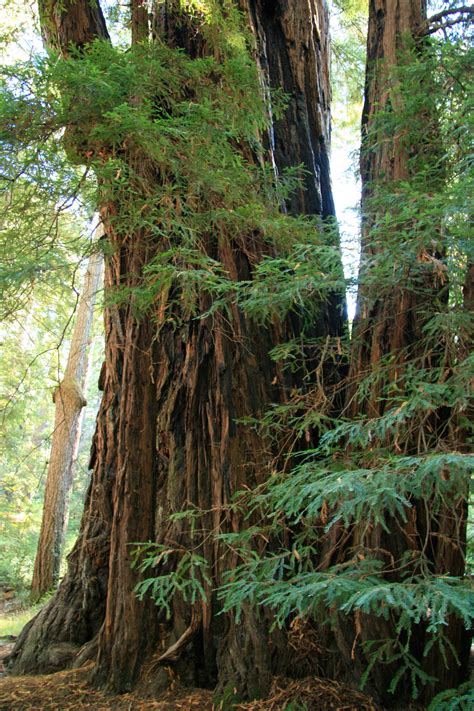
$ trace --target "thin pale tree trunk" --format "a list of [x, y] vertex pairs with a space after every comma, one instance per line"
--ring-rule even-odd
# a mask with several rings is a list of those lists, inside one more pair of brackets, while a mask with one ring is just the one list
[[89, 363], [88, 354], [93, 323], [94, 308], [102, 274], [102, 255], [97, 250], [90, 256], [84, 282], [83, 290], [79, 300], [68, 359], [63, 379], [52, 395], [55, 403], [55, 421], [45, 491], [42, 521], [35, 562], [32, 584], [32, 596], [37, 599], [53, 588], [58, 581], [62, 549], [67, 525], [69, 501], [73, 480], [74, 465], [76, 461], [81, 432], [83, 409], [87, 403], [84, 395]]

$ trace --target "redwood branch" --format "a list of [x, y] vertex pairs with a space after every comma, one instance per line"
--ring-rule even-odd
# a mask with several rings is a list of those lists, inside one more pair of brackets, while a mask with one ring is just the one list
[[202, 620], [202, 613], [200, 609], [194, 608], [192, 614], [192, 618], [191, 623], [177, 641], [173, 644], [161, 655], [157, 661], [157, 663], [161, 663], [165, 661], [175, 660], [179, 656], [179, 652], [189, 641], [200, 627]]
[[424, 24], [420, 31], [420, 35], [430, 35], [440, 30], [444, 30], [469, 21], [471, 17], [474, 17], [474, 5], [470, 6], [463, 6], [442, 11], [431, 16]]
[[433, 15], [427, 19], [427, 24], [430, 25], [444, 19], [446, 17], [455, 14], [465, 13], [470, 14], [474, 14], [474, 5], [469, 6], [462, 6], [458, 8], [454, 8], [445, 10], [440, 12]]

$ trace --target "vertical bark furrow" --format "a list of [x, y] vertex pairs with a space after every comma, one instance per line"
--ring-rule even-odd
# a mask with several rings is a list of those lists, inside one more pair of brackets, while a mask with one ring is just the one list
[[244, 3], [250, 16], [256, 38], [260, 65], [270, 87], [281, 89], [288, 96], [288, 105], [282, 118], [273, 121], [269, 142], [278, 171], [301, 165], [307, 170], [302, 188], [290, 199], [287, 207], [292, 214], [314, 214], [326, 217], [335, 215], [329, 172], [330, 116], [329, 53], [329, 18], [325, 3], [312, 0], [307, 4], [276, 0], [272, 2], [264, 0]]

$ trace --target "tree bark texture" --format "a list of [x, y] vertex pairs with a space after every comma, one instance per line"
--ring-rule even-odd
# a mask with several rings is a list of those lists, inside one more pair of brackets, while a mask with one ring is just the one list
[[[400, 396], [404, 386], [403, 373], [410, 362], [417, 362], [420, 368], [435, 367], [439, 353], [426, 350], [423, 327], [434, 314], [447, 303], [446, 283], [434, 266], [432, 270], [424, 269], [422, 279], [413, 286], [413, 273], [425, 259], [438, 266], [443, 255], [437, 246], [429, 255], [421, 251], [395, 286], [371, 283], [373, 258], [387, 253], [397, 268], [397, 246], [389, 252], [386, 244], [376, 243], [371, 234], [372, 227], [384, 216], [374, 211], [371, 201], [380, 187], [411, 179], [413, 168], [410, 159], [423, 145], [407, 145], [402, 136], [383, 135], [383, 124], [376, 137], [374, 127], [380, 112], [387, 110], [397, 111], [397, 103], [403, 100], [397, 91], [397, 84], [389, 80], [389, 72], [398, 65], [406, 36], [416, 37], [427, 17], [424, 0], [370, 0], [365, 95], [362, 124], [361, 176], [362, 180], [362, 239], [357, 310], [353, 330], [352, 349], [346, 412], [353, 417], [377, 418], [383, 416], [391, 397], [387, 395], [393, 382]], [[432, 574], [462, 576], [464, 571], [465, 522], [466, 511], [464, 498], [457, 496], [440, 516], [433, 517], [429, 501], [414, 501], [412, 507], [406, 511], [407, 520], [387, 520], [390, 531], [384, 531], [381, 526], [355, 525], [350, 538], [345, 537], [344, 548], [346, 557], [359, 550], [365, 556], [382, 557], [390, 570], [390, 560], [399, 562], [408, 550], [427, 555]], [[449, 651], [447, 668], [439, 648], [435, 647], [424, 660], [423, 651], [427, 636], [426, 627], [421, 624], [413, 632], [412, 652], [427, 673], [438, 678], [438, 683], [425, 689], [425, 698], [429, 700], [436, 691], [455, 686], [465, 678], [468, 655], [468, 636], [461, 622], [452, 619], [445, 633], [462, 661], [459, 666]], [[394, 637], [394, 628], [384, 618], [360, 614], [357, 618], [340, 618], [336, 634], [338, 647], [353, 679], [359, 678], [368, 661], [359, 644], [369, 640], [382, 640]], [[392, 435], [381, 446], [394, 448], [394, 454], [422, 454], [438, 446], [445, 433], [446, 412], [431, 413], [429, 421], [424, 423], [427, 440], [423, 440], [416, 429], [402, 441], [394, 445]], [[411, 687], [408, 679], [398, 687], [396, 695], [386, 693], [397, 665], [376, 664], [372, 673], [373, 690], [387, 706], [406, 708], [410, 701]], [[355, 397], [358, 387], [365, 377], [376, 376], [362, 400]], [[335, 527], [327, 550], [340, 550], [334, 544], [341, 531]], [[437, 117], [427, 116], [427, 130]], [[456, 450], [463, 445], [457, 440], [452, 446]], [[337, 552], [331, 562], [341, 562]], [[391, 580], [398, 580], [395, 572], [388, 575]]]
[[64, 56], [68, 56], [71, 46], [84, 47], [96, 38], [108, 38], [108, 33], [104, 17], [99, 2], [77, 2], [73, 0], [37, 0], [43, 38], [47, 47], [60, 51]]
[[56, 585], [58, 580], [62, 548], [67, 525], [69, 498], [72, 486], [74, 469], [80, 437], [83, 408], [86, 404], [84, 393], [87, 378], [89, 350], [95, 302], [102, 276], [102, 254], [94, 253], [90, 257], [78, 306], [72, 336], [69, 354], [63, 379], [54, 393], [55, 411], [55, 420], [45, 488], [42, 520], [32, 582], [32, 595], [37, 600]]
[[[351, 372], [356, 383], [359, 375], [378, 369], [383, 356], [392, 353], [405, 353], [406, 347], [421, 341], [421, 323], [415, 295], [400, 284], [389, 293], [374, 294], [374, 289], [367, 288], [364, 284], [366, 265], [376, 253], [377, 245], [369, 238], [370, 230], [377, 218], [367, 207], [379, 182], [390, 183], [409, 179], [409, 150], [399, 137], [380, 135], [378, 143], [371, 132], [378, 115], [396, 105], [400, 100], [390, 81], [389, 73], [398, 63], [406, 37], [413, 36], [422, 25], [426, 17], [426, 3], [422, 0], [372, 0], [369, 4], [365, 92], [362, 119], [362, 146], [360, 164], [362, 188], [362, 234], [360, 280], [351, 357]], [[374, 386], [365, 405], [368, 413], [377, 416], [383, 409], [380, 384]], [[396, 377], [397, 365], [387, 377]], [[349, 405], [353, 415], [357, 410], [358, 405]], [[432, 289], [435, 294], [440, 290], [434, 283]], [[350, 391], [348, 401], [354, 392]]]
[[[261, 417], [270, 403], [284, 402], [291, 388], [299, 384], [297, 375], [284, 374], [268, 355], [271, 348], [299, 334], [301, 325], [296, 314], [262, 329], [233, 307], [231, 319], [219, 314], [200, 320], [184, 318], [176, 329], [160, 319], [137, 319], [132, 303], [105, 308], [106, 354], [101, 379], [103, 391], [91, 461], [93, 472], [78, 540], [70, 557], [68, 571], [55, 596], [22, 633], [13, 654], [13, 672], [43, 672], [95, 658], [95, 682], [114, 691], [124, 691], [135, 683], [146, 660], [165, 657], [182, 682], [225, 689], [229, 684], [244, 698], [268, 692], [272, 674], [286, 666], [285, 636], [269, 632], [268, 613], [246, 609], [239, 625], [231, 614], [222, 616], [211, 588], [222, 582], [222, 572], [236, 563], [232, 554], [214, 540], [212, 532], [235, 532], [248, 523], [228, 506], [234, 493], [245, 487], [252, 489], [269, 475], [269, 463], [274, 455], [268, 442], [240, 421], [245, 417]], [[323, 1], [245, 0], [242, 5], [255, 36], [262, 79], [267, 85], [280, 86], [290, 95], [290, 105], [283, 118], [273, 124], [267, 147], [277, 171], [302, 162], [308, 172], [306, 188], [284, 207], [292, 213], [334, 215], [328, 167], [329, 126], [328, 33], [326, 6]], [[133, 591], [141, 575], [131, 567], [131, 543], [153, 541], [187, 550], [198, 548], [211, 567], [212, 587], [204, 582], [208, 601], [189, 604], [175, 596], [171, 621], [149, 600], [139, 601]], [[102, 204], [101, 217], [114, 251], [106, 262], [105, 289], [136, 286], [144, 267], [160, 247], [141, 230], [125, 239], [114, 234], [112, 223], [114, 205]], [[263, 256], [263, 246], [256, 235], [242, 235], [233, 244], [209, 241], [208, 250], [236, 281], [252, 279], [252, 264]], [[176, 3], [159, 4], [152, 26], [173, 46], [179, 46], [197, 57], [207, 49], [190, 23], [176, 20]], [[343, 334], [343, 296], [326, 305], [312, 335]], [[77, 0], [63, 12], [92, 13], [96, 25], [87, 24], [87, 41], [106, 36], [99, 9], [89, 0]], [[191, 507], [203, 510], [193, 533], [187, 521], [169, 521], [169, 515]], [[64, 52], [75, 38], [70, 15], [56, 34]], [[210, 299], [204, 292], [199, 298], [202, 313], [210, 307]], [[166, 673], [157, 674], [157, 684], [165, 683]]]

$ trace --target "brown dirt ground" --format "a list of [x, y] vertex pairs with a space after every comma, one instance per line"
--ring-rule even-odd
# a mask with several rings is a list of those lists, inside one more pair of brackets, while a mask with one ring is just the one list
[[204, 690], [178, 690], [165, 692], [159, 701], [139, 697], [135, 694], [127, 694], [115, 697], [93, 689], [88, 684], [88, 667], [75, 670], [70, 670], [42, 676], [5, 677], [0, 680], [0, 711], [59, 711], [77, 709], [93, 709], [97, 711], [141, 711], [147, 709], [159, 709], [163, 711], [181, 710], [186, 711], [212, 711], [212, 692]]
[[[0, 711], [61, 711], [71, 709], [93, 709], [97, 711], [141, 711], [147, 709], [159, 709], [163, 711], [219, 711], [212, 701], [213, 693], [208, 690], [172, 689], [162, 694], [160, 700], [147, 698], [136, 692], [115, 697], [93, 689], [88, 684], [89, 666], [76, 670], [70, 670], [42, 676], [5, 677], [0, 680]], [[309, 678], [296, 681], [277, 677], [274, 682], [269, 699], [236, 705], [235, 709], [241, 711], [283, 711], [291, 701], [297, 702], [308, 711], [379, 711], [371, 698], [335, 682], [321, 679]]]

